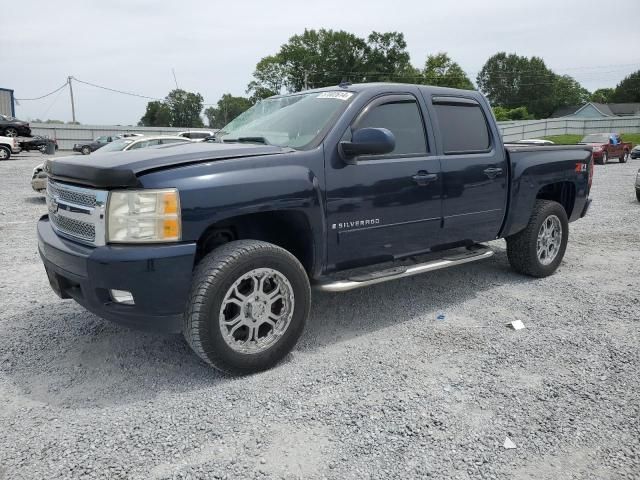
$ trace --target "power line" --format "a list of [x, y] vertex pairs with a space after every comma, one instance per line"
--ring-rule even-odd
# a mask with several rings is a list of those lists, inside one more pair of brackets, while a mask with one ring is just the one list
[[28, 101], [39, 100], [45, 98], [54, 94], [66, 87], [68, 83], [68, 81], [53, 91], [39, 97], [29, 98], [15, 98], [15, 100], [20, 101]]
[[75, 77], [71, 77], [76, 81], [80, 83], [85, 84], [97, 88], [113, 92], [145, 99], [159, 101], [163, 101], [163, 99], [155, 97], [152, 97], [131, 92], [124, 91], [107, 87], [89, 82], [78, 79]]

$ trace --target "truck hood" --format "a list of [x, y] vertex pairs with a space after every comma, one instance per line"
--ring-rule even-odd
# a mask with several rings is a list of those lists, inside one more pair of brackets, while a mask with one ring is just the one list
[[44, 164], [44, 171], [53, 179], [101, 188], [139, 187], [138, 176], [147, 172], [196, 163], [237, 158], [275, 155], [292, 151], [290, 148], [268, 145], [203, 143], [188, 143], [124, 152], [95, 153], [89, 156], [70, 156], [47, 160]]

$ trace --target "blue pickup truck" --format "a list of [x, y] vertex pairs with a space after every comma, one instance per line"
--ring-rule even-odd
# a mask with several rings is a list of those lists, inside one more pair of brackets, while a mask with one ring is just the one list
[[183, 333], [190, 346], [207, 363], [236, 375], [270, 368], [291, 351], [301, 334], [309, 313], [312, 287], [336, 293], [490, 257], [494, 251], [481, 243], [505, 237], [509, 262], [516, 271], [539, 278], [552, 274], [561, 262], [567, 245], [569, 224], [587, 213], [593, 169], [591, 148], [583, 146], [504, 145], [486, 99], [476, 91], [387, 83], [339, 86], [274, 97], [259, 102], [217, 133], [212, 143], [191, 144], [104, 155], [100, 162], [89, 162], [79, 156], [46, 161], [48, 213], [38, 223], [39, 250], [52, 288], [61, 298], [72, 298], [98, 316], [129, 326]]

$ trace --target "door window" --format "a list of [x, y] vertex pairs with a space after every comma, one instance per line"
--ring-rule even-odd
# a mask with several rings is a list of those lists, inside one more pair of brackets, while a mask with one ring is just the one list
[[422, 119], [416, 100], [392, 100], [378, 104], [373, 107], [357, 120], [354, 130], [368, 127], [379, 128], [385, 128], [391, 131], [395, 137], [396, 145], [394, 151], [383, 156], [426, 154], [427, 150], [426, 139]]
[[484, 114], [479, 104], [474, 102], [452, 103], [434, 103], [443, 143], [444, 154], [473, 153], [487, 152], [491, 145], [491, 137]]

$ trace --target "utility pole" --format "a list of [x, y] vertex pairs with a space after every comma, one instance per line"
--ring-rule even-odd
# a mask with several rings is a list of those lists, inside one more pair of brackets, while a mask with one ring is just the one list
[[75, 109], [73, 93], [72, 84], [72, 76], [68, 76], [68, 82], [70, 93], [71, 104], [72, 114], [72, 120], [75, 125], [76, 122]]

